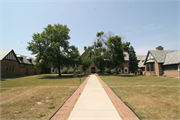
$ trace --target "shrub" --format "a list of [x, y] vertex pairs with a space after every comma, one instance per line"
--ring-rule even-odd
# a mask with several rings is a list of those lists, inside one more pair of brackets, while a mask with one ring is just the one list
[[142, 74], [142, 70], [141, 69], [137, 69], [136, 73], [141, 74]]
[[111, 74], [109, 73], [111, 73], [110, 69], [105, 69], [105, 73]]
[[67, 70], [65, 69], [64, 68], [61, 72], [61, 74], [67, 74]]
[[116, 69], [112, 69], [111, 72], [112, 74], [116, 73]]
[[99, 69], [98, 68], [97, 73], [101, 73], [101, 70]]
[[75, 73], [80, 74], [80, 70], [76, 70]]
[[74, 73], [74, 69], [70, 69], [66, 72], [69, 74], [70, 74]]

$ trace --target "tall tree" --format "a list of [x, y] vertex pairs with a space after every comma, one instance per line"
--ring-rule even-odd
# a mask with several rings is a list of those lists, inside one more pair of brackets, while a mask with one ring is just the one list
[[97, 32], [97, 35], [96, 33], [97, 40], [95, 41], [93, 47], [94, 45], [93, 51], [89, 53], [90, 57], [91, 57], [93, 62], [98, 69], [100, 69], [100, 70], [102, 74], [104, 70], [106, 65], [105, 64], [106, 62], [104, 60], [104, 54], [103, 54], [106, 50], [105, 46], [104, 48], [104, 44], [103, 37], [104, 33], [103, 31], [101, 32]]
[[118, 67], [123, 68], [123, 63], [125, 62], [124, 58], [125, 56], [124, 52], [127, 51], [125, 52], [129, 52], [129, 48], [130, 42], [123, 42], [121, 41], [121, 37], [117, 36], [112, 36], [114, 37], [109, 37], [108, 41], [106, 43], [108, 47], [109, 51], [110, 55], [111, 53], [110, 59], [113, 64], [113, 65], [116, 69], [116, 74], [118, 74]]
[[129, 69], [133, 74], [138, 68], [138, 61], [136, 55], [136, 54], [133, 47], [131, 46], [130, 45], [129, 59]]
[[91, 64], [92, 63], [91, 59], [90, 59], [87, 57], [82, 57], [82, 66], [83, 64], [82, 68], [86, 75], [86, 71]]
[[36, 60], [35, 58], [36, 66], [39, 67], [43, 68], [46, 66], [50, 63], [52, 63], [54, 68], [58, 68], [59, 72], [59, 76], [61, 76], [60, 66], [66, 65], [70, 65], [74, 59], [74, 54], [77, 55], [77, 48], [76, 50], [75, 46], [69, 46], [69, 42], [68, 41], [70, 38], [69, 34], [68, 36], [70, 30], [66, 25], [56, 24], [53, 26], [49, 24], [44, 30], [42, 33], [34, 33], [32, 37], [34, 39], [30, 41], [32, 42], [28, 42], [29, 46], [27, 46], [27, 49], [33, 53], [31, 54], [36, 54]]

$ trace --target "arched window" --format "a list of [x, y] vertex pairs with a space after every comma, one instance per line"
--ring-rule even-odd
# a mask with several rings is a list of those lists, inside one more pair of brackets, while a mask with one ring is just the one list
[[120, 68], [118, 68], [119, 73], [122, 73], [122, 69]]
[[124, 73], [128, 73], [129, 72], [128, 67], [125, 67], [124, 72]]

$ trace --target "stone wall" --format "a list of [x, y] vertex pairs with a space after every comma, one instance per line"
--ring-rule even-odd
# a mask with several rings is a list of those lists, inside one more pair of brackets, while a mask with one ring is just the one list
[[179, 74], [180, 71], [177, 71], [173, 70], [175, 71], [172, 70], [170, 71], [164, 71], [164, 76], [171, 77], [180, 77], [179, 75], [180, 73]]

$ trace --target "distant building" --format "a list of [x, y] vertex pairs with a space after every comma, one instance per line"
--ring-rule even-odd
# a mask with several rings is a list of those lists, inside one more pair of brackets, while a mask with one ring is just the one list
[[1, 77], [4, 78], [14, 77], [21, 76], [32, 75], [39, 74], [41, 73], [41, 69], [37, 69], [33, 66], [35, 65], [34, 58], [24, 56], [20, 55], [16, 55], [14, 51], [15, 50], [9, 49], [11, 50], [0, 50], [0, 54], [1, 68]]
[[142, 71], [143, 76], [144, 75], [145, 69], [144, 61], [145, 61], [146, 56], [144, 55], [135, 55], [137, 56], [138, 64], [138, 69], [141, 69]]
[[148, 52], [144, 63], [145, 67], [145, 71], [144, 75], [151, 76], [159, 76], [176, 77], [180, 77], [179, 62], [180, 64], [180, 50], [163, 50], [163, 47], [161, 46], [159, 46], [155, 49], [157, 50], [149, 50]]

